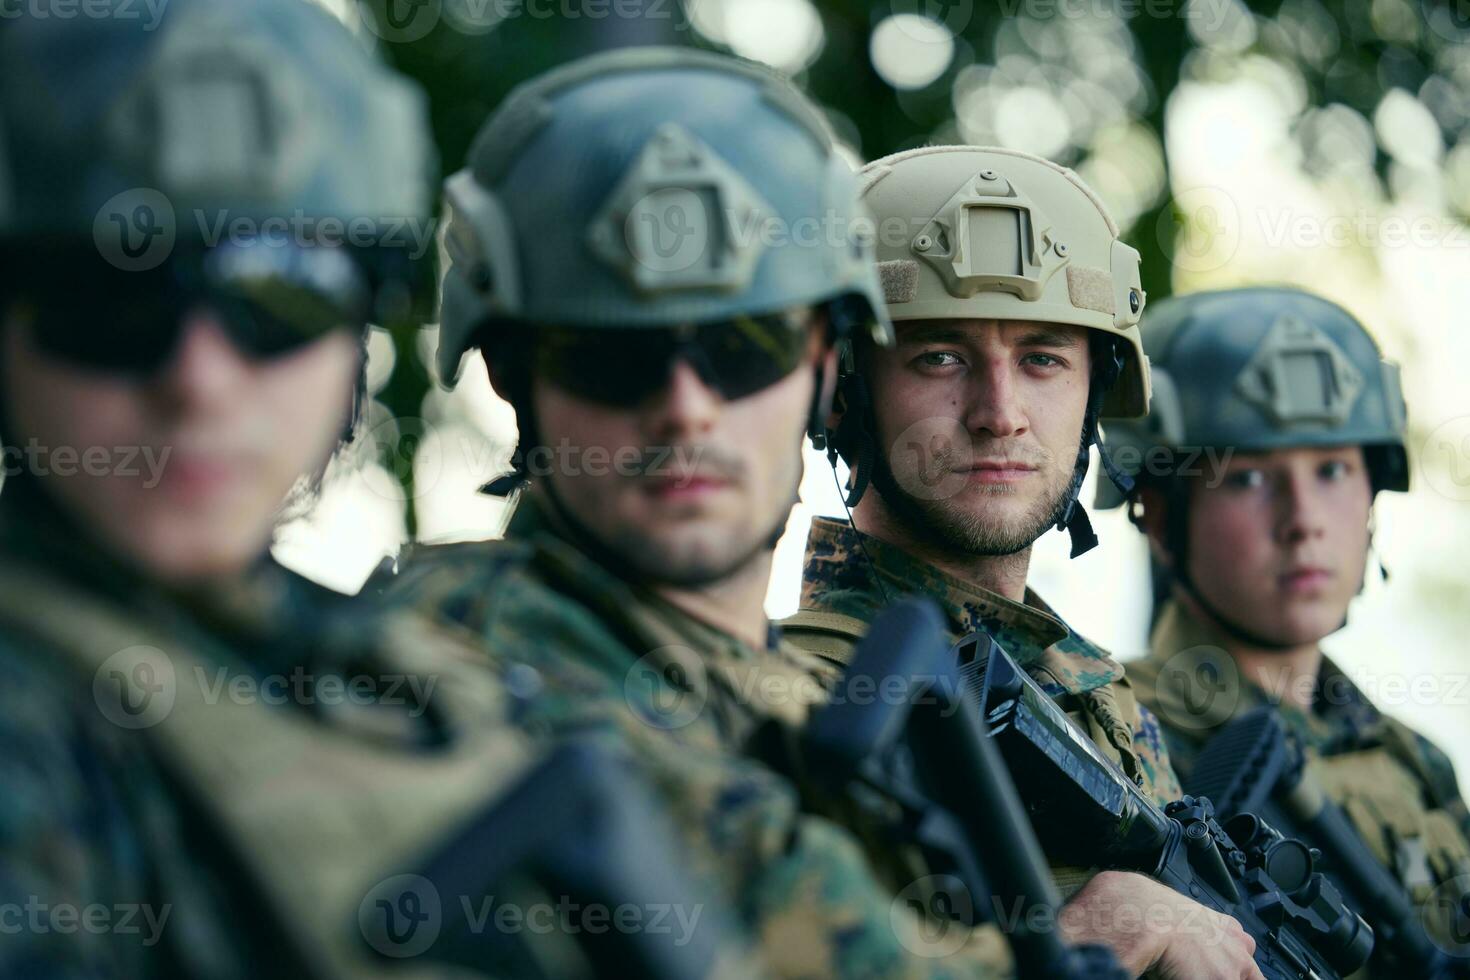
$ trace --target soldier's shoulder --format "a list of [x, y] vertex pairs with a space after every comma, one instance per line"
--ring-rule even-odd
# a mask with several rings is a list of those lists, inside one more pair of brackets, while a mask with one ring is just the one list
[[396, 608], [413, 608], [435, 619], [446, 619], [474, 626], [484, 617], [483, 604], [491, 594], [513, 586], [516, 580], [528, 575], [534, 550], [522, 541], [495, 539], [435, 544], [409, 544], [396, 556], [385, 558], [370, 576], [359, 594], [359, 601]]
[[385, 558], [371, 575], [364, 589], [398, 590], [411, 587], [421, 581], [445, 574], [456, 574], [477, 577], [493, 576], [524, 567], [531, 559], [534, 550], [528, 543], [517, 539], [487, 539], [439, 543], [416, 542], [405, 545], [397, 555]]
[[875, 610], [870, 606], [853, 599], [849, 601], [806, 606], [779, 622], [785, 647], [791, 649], [793, 656], [800, 655], [800, 662], [808, 665], [821, 676], [829, 676], [834, 666], [848, 663], [857, 644], [866, 634]]
[[1428, 788], [1435, 798], [1436, 805], [1446, 805], [1461, 798], [1456, 772], [1450, 756], [1435, 742], [1408, 724], [1388, 715], [1383, 715], [1382, 720], [1388, 732], [1390, 745], [1408, 757], [1404, 759], [1428, 784]]
[[1156, 704], [1158, 687], [1161, 671], [1160, 663], [1152, 655], [1124, 661], [1124, 678], [1141, 702], [1150, 706]]

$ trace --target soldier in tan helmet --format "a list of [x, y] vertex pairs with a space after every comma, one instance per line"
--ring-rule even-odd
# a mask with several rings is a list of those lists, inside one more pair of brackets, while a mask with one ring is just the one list
[[[954, 638], [983, 629], [1028, 670], [1094, 743], [1161, 804], [1181, 794], [1154, 717], [1137, 704], [1116, 660], [1072, 629], [1026, 585], [1032, 543], [1052, 526], [1071, 533], [1074, 558], [1097, 541], [1078, 497], [1101, 417], [1136, 417], [1148, 411], [1149, 374], [1137, 327], [1144, 303], [1137, 252], [1125, 244], [1100, 199], [1069, 170], [1033, 156], [1004, 149], [956, 146], [921, 148], [876, 160], [865, 168], [865, 200], [875, 215], [880, 275], [898, 343], [887, 350], [856, 340], [848, 352], [827, 435], [829, 458], [847, 460], [851, 523], [818, 518], [808, 542], [800, 611], [783, 625], [793, 642], [842, 665], [879, 610], [903, 593], [923, 593], [941, 602]], [[1223, 915], [1211, 942], [1202, 931], [1179, 927], [1195, 915], [1215, 915], [1143, 876], [1057, 867], [1059, 885], [1075, 894], [1062, 921], [1073, 937], [1103, 942], [1132, 970], [1191, 977], [1257, 976], [1250, 938]], [[1089, 913], [1126, 906], [1160, 909], [1165, 929], [1128, 929], [1121, 918]]]

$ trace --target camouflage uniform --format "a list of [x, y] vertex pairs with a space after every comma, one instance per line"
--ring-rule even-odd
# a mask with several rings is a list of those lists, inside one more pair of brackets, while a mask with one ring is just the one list
[[[1271, 650], [1280, 644], [1257, 633], [1250, 609], [1215, 609], [1195, 583], [1190, 560], [1190, 500], [1199, 453], [1206, 450], [1261, 453], [1315, 447], [1360, 446], [1371, 492], [1408, 490], [1410, 477], [1406, 440], [1406, 409], [1397, 365], [1384, 359], [1370, 333], [1348, 311], [1307, 291], [1286, 287], [1247, 287], [1175, 296], [1150, 309], [1141, 328], [1153, 363], [1156, 396], [1147, 419], [1107, 423], [1109, 454], [1154, 491], [1164, 507], [1159, 533], [1169, 566], [1156, 568], [1169, 594], [1187, 593], [1219, 626], [1205, 626], [1172, 598], [1160, 610], [1147, 660], [1128, 666], [1143, 701], [1158, 712], [1172, 753], [1184, 782], [1209, 735], [1254, 706], [1274, 703], [1278, 715], [1300, 738], [1307, 752], [1308, 772], [1344, 809], [1373, 853], [1399, 878], [1413, 902], [1445, 911], [1444, 896], [1463, 894], [1467, 879], [1432, 896], [1435, 886], [1470, 871], [1470, 823], [1449, 761], [1441, 751], [1408, 727], [1381, 714], [1332, 662], [1324, 657], [1314, 684], [1318, 695], [1311, 711], [1303, 711], [1244, 681], [1227, 651], [1233, 644]], [[1444, 922], [1426, 914], [1426, 924], [1443, 948], [1465, 952], [1463, 935], [1445, 943]], [[1100, 483], [1097, 506], [1117, 506], [1127, 499]], [[1393, 972], [1375, 961], [1376, 976]]]
[[[448, 786], [446, 813], [463, 812], [452, 797], [484, 798], [532, 757], [503, 725], [502, 698], [481, 665], [462, 655], [420, 675], [389, 646], [408, 630], [426, 650], [435, 644], [426, 625], [345, 613], [345, 600], [267, 561], [224, 593], [187, 599], [160, 589], [99, 553], [30, 487], [6, 486], [0, 532], [7, 596], [0, 614], [0, 656], [7, 682], [0, 696], [0, 774], [7, 791], [0, 818], [0, 908], [15, 917], [0, 948], [0, 976], [54, 978], [147, 976], [205, 978], [372, 976], [368, 947], [349, 933], [360, 900], [374, 882], [399, 870], [388, 856], [403, 837], [388, 826], [375, 829], [376, 850], [346, 851], [352, 828], [335, 821], [352, 810], [325, 805], [333, 787], [348, 799], [363, 789], [349, 772], [318, 772], [310, 785], [293, 784], [295, 758], [264, 772], [225, 749], [210, 756], [229, 789], [214, 794], [200, 774], [171, 753], [168, 726], [182, 723], [183, 693], [190, 684], [225, 700], [205, 708], [229, 713], [230, 690], [300, 674], [313, 683], [298, 703], [260, 708], [267, 719], [255, 732], [278, 743], [303, 724], [321, 747], [345, 743], [378, 752], [377, 781], [420, 753], [426, 769], [453, 755], [433, 747], [444, 738], [424, 704], [377, 695], [351, 704], [330, 695], [332, 680], [405, 670], [409, 691], [458, 686], [460, 702], [481, 707], [454, 715], [467, 745], [485, 756], [474, 764], [483, 784], [471, 792]], [[291, 894], [262, 866], [226, 810], [242, 810], [242, 801], [264, 821], [273, 809], [284, 814], [294, 840], [280, 839], [282, 854], [297, 843], [317, 849], [318, 867], [302, 861]], [[114, 694], [111, 666], [136, 674], [116, 659], [142, 640], [170, 667]], [[322, 921], [342, 942], [313, 946], [301, 900], [323, 901]], [[100, 915], [104, 908], [114, 929], [68, 928], [63, 916]], [[78, 665], [98, 651], [119, 651], [91, 676]], [[399, 810], [407, 824], [431, 825], [445, 818], [420, 819], [407, 801]], [[21, 588], [38, 588], [42, 596], [29, 609], [16, 606]], [[395, 809], [364, 806], [361, 819], [382, 819]], [[492, 746], [471, 736], [481, 725], [498, 734]], [[92, 650], [73, 656], [67, 644], [87, 644]]]
[[[257, 563], [226, 581], [164, 587], [88, 531], [55, 492], [66, 473], [15, 472], [12, 451], [32, 434], [0, 417], [8, 473], [0, 500], [0, 828], [0, 976], [20, 978], [463, 978], [501, 971], [498, 959], [473, 972], [417, 956], [438, 934], [421, 892], [394, 891], [396, 880], [454, 839], [539, 757], [508, 722], [507, 694], [479, 655], [412, 616], [366, 610], [271, 563], [263, 535]], [[8, 274], [0, 289], [0, 331], [24, 330], [57, 368], [158, 401], [190, 312], [203, 306], [250, 371], [271, 358], [403, 313], [414, 276], [396, 242], [409, 218], [427, 223], [431, 146], [422, 94], [373, 60], [333, 16], [299, 0], [172, 0], [162, 21], [145, 29], [126, 16], [71, 19], [20, 14], [0, 32], [0, 249]], [[210, 242], [200, 225], [221, 215], [260, 230]], [[295, 217], [321, 221], [311, 242], [281, 239]], [[346, 227], [357, 246], [367, 226], [386, 234], [374, 247], [334, 248]], [[397, 935], [385, 912], [413, 913]], [[468, 896], [442, 895], [451, 915]]]
[[[638, 413], [667, 390], [673, 365], [686, 362], [724, 400], [751, 398], [796, 371], [814, 371], [814, 392], [828, 391], [811, 349], [843, 335], [891, 341], [854, 176], [821, 112], [788, 79], [751, 63], [686, 49], [637, 48], [583, 58], [525, 83], [503, 102], [477, 135], [464, 169], [445, 182], [448, 223], [437, 368], [441, 381], [453, 385], [467, 350], [479, 348], [497, 388], [516, 411], [521, 444], [512, 475], [491, 483], [491, 493], [525, 485], [537, 451], [580, 436], [575, 430], [545, 431], [532, 393], [539, 384], [615, 413]], [[545, 743], [601, 726], [621, 732], [687, 833], [697, 870], [722, 885], [774, 970], [788, 976], [993, 976], [1005, 972], [1010, 957], [996, 930], [945, 930], [948, 921], [921, 920], [879, 883], [856, 842], [834, 823], [805, 814], [794, 782], [745, 752], [786, 739], [821, 693], [815, 667], [775, 641], [756, 651], [633, 584], [609, 541], [557, 498], [554, 474], [518, 505], [508, 540], [414, 550], [387, 596], [469, 629], [513, 685], [528, 684], [544, 692], [518, 719], [523, 730]], [[791, 443], [764, 449], [799, 460], [799, 419], [792, 418]], [[840, 232], [811, 240], [796, 232], [813, 222]], [[818, 430], [826, 409], [817, 396], [805, 422]], [[925, 928], [947, 934], [938, 945], [920, 933]], [[696, 436], [675, 432], [670, 440], [694, 445]]]
[[[840, 666], [845, 665], [858, 638], [889, 601], [913, 592], [937, 599], [948, 617], [953, 641], [982, 629], [1003, 646], [1109, 757], [1161, 805], [1182, 795], [1156, 717], [1136, 703], [1122, 666], [1094, 644], [1075, 633], [1029, 588], [1023, 605], [935, 569], [884, 541], [855, 532], [848, 523], [819, 517], [813, 523], [806, 552], [800, 611], [782, 624], [789, 641]], [[1086, 880], [1073, 871], [1058, 871], [1059, 884], [1069, 892]]]
[[846, 831], [823, 819], [802, 814], [795, 786], [765, 765], [742, 755], [767, 721], [785, 730], [822, 698], [819, 664], [782, 642], [757, 651], [607, 571], [555, 529], [535, 495], [522, 500], [504, 540], [417, 547], [404, 554], [397, 576], [379, 576], [368, 588], [391, 605], [403, 604], [472, 631], [513, 687], [528, 683], [540, 694], [517, 714], [517, 724], [537, 740], [553, 740], [599, 728], [617, 730], [633, 748], [641, 769], [679, 819], [696, 871], [723, 887], [775, 973], [782, 976], [879, 977], [1003, 976], [1009, 970], [1009, 953], [996, 929], [977, 928], [957, 953], [926, 949], [920, 926], [878, 882], [860, 849]]
[[[1394, 872], [1416, 904], [1425, 904], [1438, 884], [1470, 872], [1470, 819], [1450, 760], [1438, 747], [1408, 726], [1381, 713], [1332, 661], [1324, 656], [1315, 686], [1319, 694], [1310, 711], [1282, 702], [1253, 682], [1241, 679], [1226, 651], [1228, 638], [1191, 615], [1177, 600], [1167, 603], [1153, 631], [1149, 656], [1128, 666], [1140, 699], [1157, 713], [1178, 772], [1187, 782], [1196, 756], [1219, 730], [1255, 707], [1270, 703], [1307, 751], [1308, 771], [1347, 813], [1375, 855]], [[1180, 679], [1181, 653], [1192, 671], [1206, 656], [1219, 674], [1210, 692]]]

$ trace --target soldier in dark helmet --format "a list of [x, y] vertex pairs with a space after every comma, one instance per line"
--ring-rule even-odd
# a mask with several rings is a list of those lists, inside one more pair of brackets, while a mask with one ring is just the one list
[[554, 693], [521, 720], [539, 738], [557, 739], [611, 716], [641, 725], [645, 767], [689, 836], [692, 866], [722, 883], [778, 976], [999, 976], [1010, 959], [996, 929], [978, 927], [944, 949], [959, 925], [924, 920], [879, 881], [852, 835], [828, 820], [802, 814], [797, 787], [748, 754], [758, 732], [799, 726], [821, 694], [816, 664], [784, 643], [763, 612], [774, 548], [796, 498], [805, 435], [821, 428], [835, 379], [835, 342], [858, 333], [881, 345], [889, 340], [868, 236], [859, 224], [856, 182], [819, 111], [786, 79], [749, 63], [701, 52], [653, 48], [596, 55], [536, 78], [512, 93], [478, 135], [465, 169], [445, 184], [449, 208], [439, 367], [452, 384], [465, 351], [480, 348], [494, 388], [516, 408], [520, 442], [513, 472], [487, 489], [521, 494], [505, 540], [412, 549], [395, 577], [377, 583], [390, 597], [471, 629], [516, 676]]
[[[1252, 287], [1174, 297], [1149, 310], [1142, 331], [1153, 361], [1155, 392], [1151, 414], [1141, 421], [1107, 423], [1109, 451], [1121, 467], [1136, 474], [1136, 488], [1126, 501], [1133, 522], [1149, 536], [1159, 600], [1147, 658], [1127, 667], [1142, 700], [1156, 710], [1182, 777], [1188, 782], [1197, 755], [1222, 728], [1254, 708], [1270, 704], [1307, 751], [1308, 771], [1343, 808], [1377, 857], [1421, 906], [1470, 869], [1470, 820], [1448, 757], [1427, 739], [1381, 711], [1322, 650], [1321, 641], [1345, 625], [1350, 603], [1363, 587], [1372, 535], [1372, 508], [1377, 494], [1409, 489], [1405, 408], [1397, 366], [1383, 359], [1371, 335], [1352, 315], [1332, 302], [1294, 287]], [[1426, 923], [1444, 939], [1448, 922], [1428, 908]], [[1125, 503], [1111, 488], [1099, 488], [1099, 507]]]
[[[0, 975], [9, 978], [469, 977], [424, 955], [389, 970], [380, 957], [427, 953], [391, 942], [438, 928], [422, 903], [375, 891], [452, 837], [538, 757], [507, 724], [507, 696], [478, 654], [407, 614], [374, 615], [272, 563], [270, 534], [294, 488], [315, 481], [350, 425], [360, 391], [366, 324], [401, 317], [414, 280], [412, 228], [426, 232], [433, 155], [420, 93], [376, 63], [328, 13], [298, 0], [173, 0], [153, 30], [126, 19], [13, 18], [0, 33], [0, 403], [6, 473], [0, 504]], [[406, 916], [377, 929], [385, 909]]]

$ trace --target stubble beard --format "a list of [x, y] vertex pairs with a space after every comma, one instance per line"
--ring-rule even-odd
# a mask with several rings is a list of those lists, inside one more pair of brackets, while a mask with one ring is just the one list
[[1051, 477], [1049, 484], [1021, 517], [1009, 523], [998, 521], [983, 510], [965, 507], [957, 501], [975, 494], [998, 498], [1017, 494], [1017, 488], [1009, 485], [967, 485], [955, 496], [934, 499], [917, 496], [904, 489], [894, 476], [887, 459], [875, 453], [873, 482], [889, 512], [915, 538], [948, 552], [973, 557], [1006, 557], [1024, 551], [1064, 516], [1073, 473], [1072, 469], [1056, 471], [1049, 465], [1038, 472]]
[[[784, 482], [786, 491], [771, 498], [789, 502], [772, 515], [752, 514], [748, 523], [722, 532], [718, 528], [694, 542], [666, 541], [635, 528], [624, 527], [604, 544], [645, 584], [688, 589], [705, 588], [736, 577], [772, 550], [785, 529], [792, 508], [798, 500], [798, 489], [802, 472], [799, 448], [795, 454], [796, 462]], [[761, 533], [750, 537], [741, 532], [751, 526]]]

